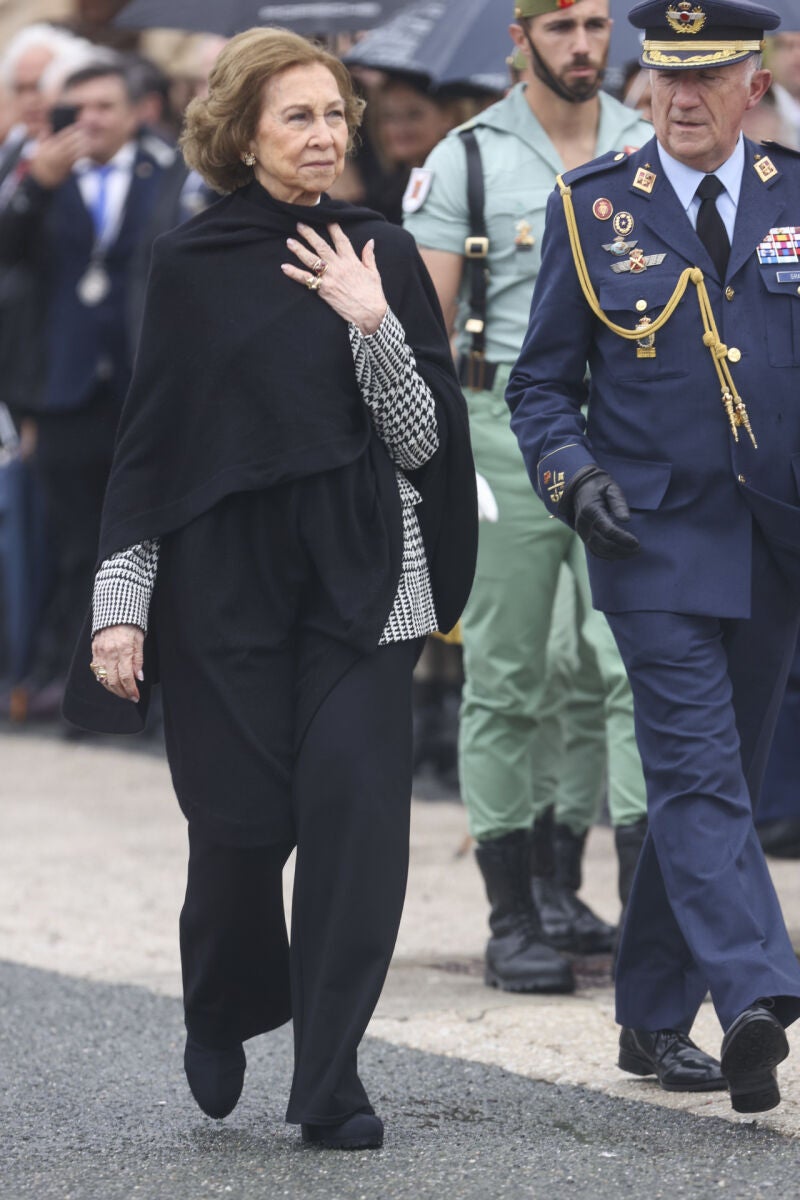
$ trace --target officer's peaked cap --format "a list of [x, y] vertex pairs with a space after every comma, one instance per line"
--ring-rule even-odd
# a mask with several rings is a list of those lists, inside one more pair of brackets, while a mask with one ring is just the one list
[[763, 50], [763, 32], [775, 29], [780, 23], [780, 15], [770, 8], [743, 0], [643, 0], [629, 11], [628, 18], [632, 25], [645, 31], [640, 61], [643, 66], [665, 70], [701, 68], [731, 65]]

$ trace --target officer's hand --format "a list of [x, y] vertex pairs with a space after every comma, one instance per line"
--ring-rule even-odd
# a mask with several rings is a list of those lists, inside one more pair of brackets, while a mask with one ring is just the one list
[[587, 466], [580, 469], [570, 481], [559, 503], [559, 511], [569, 522], [584, 542], [591, 553], [602, 559], [613, 560], [628, 558], [640, 551], [640, 544], [637, 538], [617, 523], [629, 521], [630, 513], [626, 500], [619, 486], [608, 473], [595, 466]]

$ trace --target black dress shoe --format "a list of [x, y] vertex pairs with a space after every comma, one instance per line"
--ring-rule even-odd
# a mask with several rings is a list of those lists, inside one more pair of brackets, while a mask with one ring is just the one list
[[697, 1047], [685, 1033], [673, 1030], [650, 1032], [623, 1028], [620, 1033], [618, 1067], [637, 1076], [656, 1075], [659, 1084], [666, 1091], [696, 1092], [726, 1089], [726, 1081], [716, 1060]]
[[380, 1148], [383, 1144], [384, 1126], [380, 1118], [374, 1114], [361, 1112], [353, 1115], [337, 1125], [324, 1125], [302, 1124], [301, 1129], [303, 1143], [316, 1145], [322, 1148], [352, 1150]]
[[729, 1028], [723, 1039], [721, 1053], [721, 1069], [729, 1084], [732, 1106], [735, 1111], [745, 1113], [766, 1111], [777, 1106], [781, 1098], [774, 1068], [788, 1056], [789, 1048], [784, 1028], [767, 1006], [757, 1003], [742, 1012]]
[[184, 1068], [191, 1092], [202, 1111], [211, 1117], [222, 1120], [235, 1108], [241, 1094], [246, 1066], [245, 1052], [241, 1043], [224, 1050], [207, 1048], [187, 1037], [184, 1059]]

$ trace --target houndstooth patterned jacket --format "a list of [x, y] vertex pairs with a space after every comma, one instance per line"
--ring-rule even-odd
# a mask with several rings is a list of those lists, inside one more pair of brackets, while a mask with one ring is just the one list
[[[401, 575], [396, 596], [379, 644], [411, 640], [436, 630], [437, 622], [425, 552], [415, 507], [422, 498], [402, 471], [422, 466], [435, 452], [439, 444], [433, 396], [417, 371], [413, 353], [405, 340], [404, 329], [389, 309], [375, 334], [365, 336], [352, 324], [348, 326], [357, 382], [376, 430], [393, 459], [403, 513], [403, 546]], [[109, 625], [134, 624], [147, 631], [149, 607], [157, 572], [159, 541], [148, 540], [118, 552], [102, 563], [94, 581], [92, 634]]]

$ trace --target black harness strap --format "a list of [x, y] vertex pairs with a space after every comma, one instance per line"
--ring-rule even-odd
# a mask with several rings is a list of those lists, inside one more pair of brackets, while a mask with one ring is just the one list
[[468, 362], [466, 386], [480, 391], [486, 386], [485, 351], [486, 299], [488, 273], [487, 260], [489, 245], [484, 216], [485, 194], [483, 170], [479, 146], [474, 131], [468, 128], [459, 134], [465, 148], [467, 171], [467, 193], [470, 233], [465, 240], [464, 254], [468, 262], [470, 290], [469, 301], [469, 317], [464, 327], [472, 339]]

